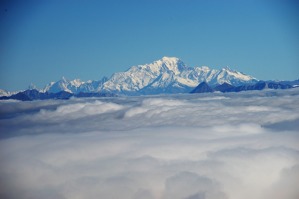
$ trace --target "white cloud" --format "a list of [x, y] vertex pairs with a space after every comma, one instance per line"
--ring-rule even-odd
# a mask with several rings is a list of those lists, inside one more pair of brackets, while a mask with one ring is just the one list
[[187, 172], [181, 172], [177, 174], [166, 179], [165, 186], [165, 190], [163, 198], [170, 199], [179, 199], [183, 198], [190, 199], [202, 199], [206, 198], [215, 199], [224, 199], [228, 197], [221, 191], [218, 183], [208, 178], [203, 176], [199, 176], [197, 173]]
[[298, 198], [297, 186], [299, 158], [299, 136], [296, 121], [299, 121], [299, 90], [293, 89], [286, 91], [273, 91], [216, 94], [159, 96], [149, 97], [130, 97], [91, 99], [73, 99], [66, 101], [0, 102], [1, 115], [0, 120], [0, 198], [70, 198], [74, 199], [79, 198], [151, 198], [226, 199], [235, 199]]
[[267, 197], [270, 198], [277, 199], [284, 198], [293, 199], [297, 199], [299, 196], [298, 183], [299, 185], [299, 165], [297, 164], [290, 168], [283, 169], [280, 174], [280, 177], [278, 181], [274, 183], [272, 187], [269, 190]]

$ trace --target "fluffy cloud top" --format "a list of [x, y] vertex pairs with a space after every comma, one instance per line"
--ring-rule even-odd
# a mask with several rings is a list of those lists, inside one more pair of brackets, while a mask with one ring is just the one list
[[52, 100], [30, 102], [0, 101], [0, 198], [37, 198], [77, 199], [82, 198], [113, 198], [202, 199], [264, 199], [299, 198], [298, 184], [299, 174], [299, 89], [290, 90], [216, 94], [181, 95], [134, 97], [73, 99], [66, 101], [56, 101]]

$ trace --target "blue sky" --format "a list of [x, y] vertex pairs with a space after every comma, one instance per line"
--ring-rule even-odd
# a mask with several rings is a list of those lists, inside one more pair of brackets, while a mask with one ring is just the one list
[[79, 78], [83, 80], [98, 79], [126, 69], [133, 65], [149, 63], [164, 56], [175, 56], [180, 58], [189, 66], [200, 66], [205, 65], [215, 69], [227, 66], [260, 79], [294, 80], [299, 78], [299, 6], [296, 0], [250, 0], [244, 1], [198, 0], [109, 0], [85, 1], [81, 0], [21, 1], [14, 0], [10, 1], [2, 0], [0, 4], [0, 88], [10, 90], [25, 89], [31, 82], [41, 87], [64, 76], [70, 79]]

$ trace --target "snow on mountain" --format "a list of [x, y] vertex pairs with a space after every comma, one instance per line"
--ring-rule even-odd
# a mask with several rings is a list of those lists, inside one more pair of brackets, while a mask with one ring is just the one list
[[12, 94], [10, 92], [2, 89], [0, 89], [0, 97], [3, 96], [9, 96]]
[[52, 82], [45, 86], [47, 87], [44, 88], [44, 92], [56, 93], [62, 91], [64, 91], [72, 93], [77, 90], [77, 88], [74, 84], [70, 83], [74, 81], [72, 81], [67, 80], [65, 77], [62, 77], [61, 80], [60, 80], [56, 82]]
[[7, 96], [7, 97], [15, 94], [19, 92], [22, 92], [20, 91], [12, 91], [12, 92], [2, 89], [0, 89], [0, 97], [2, 97]]
[[246, 75], [240, 72], [233, 70], [228, 67], [226, 67], [220, 70], [215, 73], [215, 78], [214, 78], [207, 82], [211, 85], [214, 85], [226, 83], [236, 86], [239, 86], [243, 84], [254, 83], [258, 82], [256, 81], [258, 80], [248, 75]]
[[30, 90], [36, 89], [37, 91], [37, 86], [35, 84], [31, 83], [28, 87], [29, 91]]
[[43, 92], [51, 92], [49, 91], [56, 82], [51, 82], [47, 84], [44, 88], [39, 91]]
[[103, 77], [102, 79], [97, 81], [91, 80], [90, 80], [79, 85], [78, 90], [77, 88], [77, 93], [83, 92], [84, 93], [91, 93], [100, 92], [103, 85], [108, 79], [107, 77]]
[[226, 67], [220, 70], [211, 69], [207, 66], [195, 67], [189, 67], [182, 61], [178, 58], [174, 57], [163, 57], [163, 58], [148, 64], [133, 66], [126, 71], [113, 74], [110, 78], [104, 78], [98, 81], [92, 81], [82, 82], [81, 80], [77, 79], [70, 81], [63, 77], [60, 81], [49, 83], [43, 90], [43, 92], [49, 92], [54, 93], [64, 91], [76, 94], [82, 92], [101, 92], [133, 95], [146, 94], [172, 93], [177, 92], [189, 92], [192, 90], [202, 82], [206, 82], [212, 86], [227, 83], [236, 86], [242, 85], [243, 84], [256, 83], [257, 79]]
[[79, 79], [71, 80], [71, 81], [67, 79], [64, 77], [62, 77], [62, 79], [56, 82], [51, 82], [47, 85], [46, 85], [44, 89], [42, 89], [42, 92], [56, 93], [61, 91], [65, 91], [67, 92], [76, 94], [82, 92], [88, 93], [91, 92], [96, 92], [100, 91], [97, 89], [101, 88], [104, 82], [108, 80], [107, 79], [105, 76], [102, 80], [96, 81], [90, 80], [86, 82], [84, 82]]
[[187, 66], [179, 59], [175, 57], [163, 57], [163, 58], [152, 63], [143, 65], [134, 66], [124, 72], [115, 73], [107, 82], [105, 82], [102, 89], [110, 92], [129, 93], [133, 93], [152, 94], [166, 92], [187, 92], [193, 89], [200, 83], [204, 81], [212, 85], [222, 84], [225, 82], [237, 86], [246, 83], [254, 83], [258, 81], [255, 78], [236, 71], [232, 70], [227, 67], [220, 70], [211, 69], [206, 66], [192, 68]]
[[143, 65], [133, 66], [128, 70], [124, 72], [115, 73], [107, 82], [105, 82], [102, 89], [106, 91], [115, 92], [126, 93], [144, 91], [145, 87], [149, 90], [159, 89], [163, 89], [177, 82], [178, 77], [180, 77], [180, 74], [184, 71], [190, 70], [182, 61], [177, 58], [173, 57], [163, 57], [163, 58], [152, 63]]

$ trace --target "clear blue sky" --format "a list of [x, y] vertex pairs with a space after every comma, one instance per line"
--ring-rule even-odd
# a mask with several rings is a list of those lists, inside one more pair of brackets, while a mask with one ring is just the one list
[[299, 5], [296, 0], [181, 0], [98, 0], [92, 1], [66, 0], [32, 1], [0, 0], [0, 88], [10, 90], [25, 89], [31, 82], [41, 87], [64, 76], [70, 79], [79, 78], [83, 80], [96, 79], [111, 75], [115, 72], [124, 71], [133, 65], [149, 63], [164, 56], [175, 56], [181, 58], [188, 66], [200, 66], [205, 65], [215, 69], [227, 66], [251, 75], [259, 79], [267, 79], [293, 80], [299, 78]]

